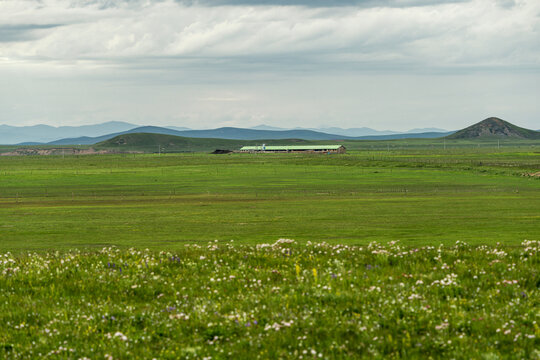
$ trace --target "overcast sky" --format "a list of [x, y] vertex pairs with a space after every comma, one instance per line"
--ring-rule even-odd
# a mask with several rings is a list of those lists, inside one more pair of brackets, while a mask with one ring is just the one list
[[332, 126], [401, 130], [426, 127], [458, 129], [494, 115], [524, 127], [540, 129], [540, 0], [257, 0], [0, 0], [0, 124], [18, 125], [47, 124], [56, 126], [90, 124], [114, 120], [146, 125], [169, 125], [203, 128], [226, 126], [248, 127], [263, 124], [285, 127], [309, 127]]

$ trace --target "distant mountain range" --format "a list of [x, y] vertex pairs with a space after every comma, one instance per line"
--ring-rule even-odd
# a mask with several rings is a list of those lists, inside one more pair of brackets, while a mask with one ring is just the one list
[[110, 139], [119, 135], [134, 133], [148, 133], [172, 135], [193, 138], [211, 138], [235, 140], [268, 140], [291, 139], [316, 140], [368, 140], [378, 139], [382, 140], [408, 138], [431, 138], [442, 137], [451, 134], [451, 132], [441, 133], [398, 134], [373, 136], [353, 137], [318, 132], [310, 130], [285, 130], [281, 131], [269, 130], [259, 130], [228, 127], [206, 130], [193, 130], [179, 131], [167, 128], [151, 126], [145, 126], [118, 133], [114, 133], [96, 137], [89, 137], [67, 138], [46, 143], [50, 145], [90, 145]]
[[409, 132], [403, 133], [389, 131], [380, 131], [368, 128], [354, 128], [344, 129], [336, 127], [317, 129], [286, 129], [264, 125], [259, 125], [253, 128], [224, 127], [215, 129], [199, 130], [194, 130], [183, 127], [138, 126], [133, 124], [122, 122], [111, 122], [95, 125], [54, 127], [45, 125], [18, 127], [0, 125], [0, 144], [41, 145], [92, 145], [115, 137], [119, 135], [135, 133], [149, 133], [179, 136], [189, 138], [205, 138], [239, 140], [273, 140], [292, 139], [315, 140], [386, 140], [410, 138], [434, 138], [445, 137], [452, 139], [483, 137], [508, 137], [532, 139], [538, 138], [539, 132], [518, 127], [498, 118], [489, 118], [477, 124], [457, 132], [434, 128], [414, 129]]
[[251, 127], [251, 129], [258, 130], [271, 130], [276, 131], [299, 130], [309, 130], [319, 132], [350, 137], [367, 136], [383, 135], [396, 134], [401, 133], [396, 131], [386, 130], [380, 131], [365, 127], [357, 128], [346, 128], [332, 127], [310, 128], [284, 128], [269, 126], [263, 124], [257, 126]]
[[[317, 144], [313, 139], [306, 139], [306, 137], [318, 137], [322, 133], [306, 130], [263, 130], [228, 128], [223, 128], [211, 130], [199, 130], [181, 131], [180, 134], [189, 134], [189, 137], [173, 135], [174, 130], [151, 127], [138, 128], [148, 131], [122, 134], [98, 143], [93, 146], [94, 150], [121, 152], [131, 151], [154, 152], [178, 152], [209, 151], [217, 149], [237, 149], [242, 146], [260, 144], [261, 140], [243, 139], [250, 136], [267, 136], [264, 141], [267, 145], [302, 144]], [[519, 139], [540, 139], [540, 132], [521, 128], [498, 118], [489, 118], [464, 129], [446, 136], [447, 139], [491, 139], [496, 138]], [[426, 138], [428, 133], [434, 136], [440, 132], [430, 132], [418, 134], [399, 134], [372, 136], [362, 138], [380, 140], [384, 138], [422, 137]], [[201, 138], [200, 135], [207, 135], [210, 131], [217, 137], [213, 138]], [[286, 138], [278, 139], [276, 134], [285, 133]], [[224, 139], [231, 136], [242, 137], [242, 139]], [[155, 132], [164, 130], [169, 132], [165, 134]], [[322, 134], [333, 137], [337, 135]], [[330, 139], [315, 139], [319, 140], [332, 140]], [[438, 142], [443, 139], [439, 136]], [[305, 137], [300, 140], [299, 136]], [[294, 139], [289, 138], [294, 135]]]
[[46, 143], [64, 138], [71, 138], [84, 136], [93, 137], [126, 131], [138, 127], [136, 125], [124, 122], [113, 121], [100, 124], [76, 126], [64, 126], [56, 127], [45, 125], [24, 126], [20, 127], [5, 125], [0, 125], [0, 144], [36, 143]]
[[293, 129], [270, 126], [262, 124], [257, 126], [251, 127], [251, 129], [260, 130], [274, 130], [278, 131], [291, 130], [309, 130], [331, 134], [340, 135], [350, 137], [372, 136], [401, 134], [420, 133], [438, 132], [440, 133], [449, 132], [448, 130], [437, 128], [417, 128], [404, 132], [389, 130], [383, 130], [381, 131], [366, 127], [356, 128], [325, 127], [317, 128], [295, 128]]
[[125, 122], [117, 122], [113, 121], [100, 124], [77, 126], [64, 126], [56, 127], [45, 125], [24, 126], [20, 127], [5, 125], [0, 125], [0, 144], [38, 145], [43, 144], [65, 145], [82, 144], [92, 144], [126, 133], [133, 133], [148, 132], [189, 137], [209, 138], [239, 139], [244, 140], [298, 138], [313, 140], [355, 139], [364, 138], [371, 139], [375, 136], [386, 136], [380, 139], [397, 138], [403, 138], [402, 134], [414, 134], [406, 137], [432, 137], [445, 136], [446, 130], [434, 128], [422, 129], [414, 129], [404, 133], [390, 130], [380, 131], [365, 127], [359, 128], [349, 128], [345, 129], [337, 127], [315, 128], [306, 129], [302, 128], [288, 129], [264, 125], [259, 125], [248, 129], [231, 127], [203, 130], [195, 130], [185, 127], [169, 126], [165, 127], [149, 126], [140, 126]]

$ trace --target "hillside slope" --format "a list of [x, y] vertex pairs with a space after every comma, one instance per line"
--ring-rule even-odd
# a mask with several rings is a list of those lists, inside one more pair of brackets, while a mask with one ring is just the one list
[[50, 145], [66, 145], [71, 144], [90, 145], [99, 143], [117, 137], [115, 136], [131, 133], [149, 133], [173, 135], [188, 138], [195, 138], [241, 140], [255, 140], [262, 139], [266, 140], [270, 139], [277, 140], [292, 139], [321, 140], [344, 139], [355, 139], [338, 135], [319, 133], [314, 131], [304, 130], [276, 131], [235, 128], [231, 127], [205, 130], [195, 130], [179, 131], [167, 128], [152, 126], [145, 126], [136, 128], [123, 132], [110, 134], [93, 138], [89, 137], [71, 138], [62, 139], [48, 143]]
[[183, 131], [177, 135], [196, 138], [216, 138], [242, 140], [275, 139], [288, 139], [295, 138], [309, 140], [324, 140], [347, 139], [353, 139], [353, 137], [325, 133], [309, 130], [285, 130], [281, 131], [269, 130], [259, 130], [229, 127], [224, 127], [220, 128], [207, 130], [193, 130]]
[[436, 138], [451, 134], [451, 132], [442, 133], [436, 132], [397, 134], [353, 137], [324, 133], [308, 130], [293, 130], [283, 131], [261, 130], [234, 128], [233, 127], [204, 130], [197, 130], [179, 131], [167, 128], [152, 126], [145, 126], [118, 133], [114, 133], [98, 137], [90, 137], [68, 138], [62, 139], [48, 143], [48, 145], [90, 145], [99, 143], [123, 134], [134, 133], [149, 133], [173, 135], [189, 138], [223, 139], [247, 141], [252, 140], [264, 141], [275, 140], [300, 139], [318, 141], [355, 140], [383, 140], [413, 138]]
[[501, 119], [494, 117], [490, 117], [478, 123], [458, 131], [446, 137], [448, 139], [464, 139], [497, 138], [504, 139], [508, 138], [521, 139], [540, 139], [540, 132], [519, 127]]
[[[207, 152], [219, 149], [237, 150], [246, 145], [260, 145], [262, 141], [237, 140], [210, 138], [190, 138], [164, 134], [146, 133], [131, 133], [127, 134], [123, 134], [96, 144], [93, 148], [97, 150], [114, 150], [122, 152], [127, 151], [138, 151], [155, 153], [160, 152]], [[289, 139], [285, 140], [264, 140], [265, 143], [271, 145], [284, 145], [293, 143], [298, 144], [311, 144], [311, 141], [295, 139]]]

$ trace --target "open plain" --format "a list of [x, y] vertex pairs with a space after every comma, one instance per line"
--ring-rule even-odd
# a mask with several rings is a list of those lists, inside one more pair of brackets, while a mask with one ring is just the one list
[[375, 241], [401, 240], [405, 245], [451, 244], [458, 240], [476, 244], [519, 244], [522, 240], [538, 238], [540, 218], [540, 180], [534, 174], [540, 171], [540, 154], [534, 146], [522, 147], [469, 147], [445, 149], [417, 148], [396, 150], [352, 151], [345, 155], [255, 154], [210, 155], [206, 154], [136, 154], [63, 156], [21, 156], [0, 158], [0, 227], [2, 234], [0, 249], [15, 251], [102, 247], [111, 245], [175, 250], [187, 243], [216, 240], [232, 240], [243, 243], [269, 242], [282, 237], [291, 238], [301, 242], [312, 241], [360, 245]]
[[423, 145], [421, 140], [411, 147], [377, 143], [339, 155], [263, 154], [138, 154], [0, 157], [0, 251], [0, 357], [12, 359], [52, 358], [57, 359], [263, 359], [432, 358], [539, 359], [540, 210], [540, 154], [536, 145], [517, 143], [500, 147], [459, 142], [445, 148]]

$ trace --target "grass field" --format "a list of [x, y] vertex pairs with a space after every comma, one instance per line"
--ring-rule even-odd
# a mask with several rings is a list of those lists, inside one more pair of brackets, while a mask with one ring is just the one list
[[346, 359], [354, 358], [382, 359], [540, 359], [540, 242], [529, 241], [512, 248], [493, 246], [472, 247], [460, 242], [452, 246], [410, 248], [395, 244], [373, 244], [363, 247], [319, 243], [299, 245], [285, 240], [265, 245], [235, 245], [229, 241], [187, 246], [175, 253], [106, 248], [88, 253], [75, 251], [17, 256], [2, 254], [0, 267], [0, 358], [21, 359]]
[[168, 135], [144, 133], [125, 134], [125, 135], [92, 145], [0, 145], [0, 155], [18, 150], [23, 154], [33, 155], [40, 150], [48, 150], [56, 155], [68, 154], [73, 152], [93, 149], [97, 151], [151, 153], [176, 153], [211, 152], [217, 149], [239, 150], [242, 146], [251, 145], [260, 145], [264, 143], [268, 145], [316, 145], [339, 144], [343, 145], [350, 151], [406, 151], [436, 152], [455, 150], [480, 153], [493, 150], [504, 151], [517, 150], [526, 151], [540, 147], [540, 140], [483, 138], [479, 139], [449, 139], [443, 138], [379, 140], [339, 140], [335, 141], [321, 140], [288, 139], [274, 140], [238, 140], [203, 138], [190, 138]]
[[540, 153], [532, 148], [485, 148], [425, 149], [355, 152], [343, 155], [307, 155], [245, 154], [223, 155], [191, 154], [141, 155], [34, 156], [0, 157], [0, 229], [2, 238], [0, 250], [16, 251], [99, 247], [111, 245], [145, 247], [171, 250], [183, 248], [183, 243], [216, 240], [233, 240], [243, 243], [269, 242], [282, 237], [303, 241], [325, 241], [333, 243], [366, 244], [371, 241], [401, 240], [405, 245], [448, 244], [459, 240], [477, 244], [517, 244], [526, 239], [537, 240], [540, 232], [540, 182], [538, 178], [521, 175], [540, 171]]
[[540, 154], [536, 145], [502, 146], [457, 143], [444, 149], [417, 141], [414, 146], [400, 148], [379, 144], [343, 155], [251, 154], [130, 154], [70, 156], [0, 156], [0, 350], [0, 359], [51, 359], [333, 359], [366, 358], [540, 359], [540, 242]]

